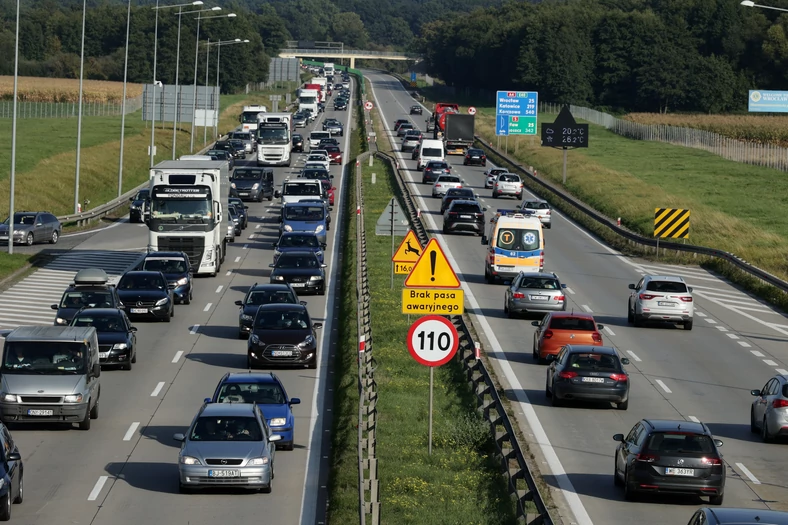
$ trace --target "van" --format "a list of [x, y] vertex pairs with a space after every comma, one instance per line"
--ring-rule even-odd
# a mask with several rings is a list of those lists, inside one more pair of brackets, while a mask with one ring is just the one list
[[417, 162], [417, 169], [421, 170], [429, 162], [434, 160], [439, 161], [445, 161], [445, 151], [443, 141], [431, 139], [425, 139], [421, 141]]
[[280, 203], [283, 206], [288, 203], [293, 202], [298, 202], [304, 199], [316, 199], [327, 200], [327, 195], [320, 180], [308, 179], [298, 179], [292, 180], [286, 179], [283, 184], [282, 190], [275, 190], [274, 197], [281, 199]]
[[499, 280], [505, 281], [514, 279], [521, 271], [530, 272], [542, 272], [544, 267], [544, 239], [541, 221], [536, 217], [519, 210], [510, 210], [498, 209], [496, 215], [490, 222], [490, 231], [489, 236], [482, 236], [481, 244], [488, 246], [484, 268], [486, 282], [492, 284]]
[[331, 138], [330, 132], [326, 131], [312, 131], [309, 137], [310, 147], [310, 151], [312, 148], [316, 148], [320, 145], [321, 140]]
[[51, 326], [22, 326], [12, 330], [4, 330], [0, 332], [5, 337], [0, 374], [0, 418], [4, 423], [15, 422], [52, 424], [61, 423], [77, 423], [81, 430], [89, 430], [92, 418], [97, 420], [99, 413], [100, 379], [99, 349], [97, 333], [95, 327]]

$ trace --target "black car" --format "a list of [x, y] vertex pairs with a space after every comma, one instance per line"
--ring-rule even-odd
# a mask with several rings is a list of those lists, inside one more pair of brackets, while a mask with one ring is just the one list
[[245, 205], [241, 198], [237, 197], [230, 197], [227, 204], [235, 206], [237, 214], [238, 213], [241, 226], [241, 229], [246, 229], [248, 226], [248, 206]]
[[226, 150], [212, 149], [214, 150], [208, 150], [205, 155], [217, 158], [219, 160], [228, 162], [230, 171], [234, 168], [235, 164], [235, 159], [231, 152]]
[[145, 221], [146, 216], [149, 212], [150, 190], [146, 188], [141, 190], [134, 196], [130, 198], [129, 215], [129, 222], [134, 223], [141, 223]]
[[292, 146], [291, 151], [296, 152], [304, 152], [304, 139], [302, 135], [298, 134], [293, 134], [292, 139]]
[[306, 305], [305, 301], [300, 301], [295, 291], [289, 283], [269, 284], [262, 284], [254, 283], [247, 292], [243, 300], [234, 301], [239, 308], [239, 339], [247, 339], [250, 333], [254, 318], [259, 307], [266, 304], [301, 304]]
[[410, 109], [410, 114], [413, 115], [413, 114], [422, 115], [423, 110], [422, 106], [418, 105], [412, 105]]
[[129, 316], [151, 317], [169, 323], [174, 315], [174, 292], [168, 287], [166, 277], [162, 272], [146, 271], [127, 271], [120, 279], [117, 286], [117, 292]]
[[747, 508], [718, 508], [704, 507], [695, 512], [687, 525], [788, 525], [788, 512], [782, 511]]
[[10, 521], [11, 517], [11, 503], [15, 504], [19, 504], [23, 502], [23, 462], [19, 450], [13, 440], [6, 426], [0, 423], [0, 445], [4, 452], [3, 454], [5, 461], [0, 462], [0, 478], [5, 481], [0, 488], [0, 521]]
[[109, 277], [103, 269], [83, 269], [76, 273], [73, 282], [62, 295], [60, 303], [51, 305], [52, 309], [57, 311], [54, 326], [61, 326], [69, 325], [75, 314], [83, 308], [122, 308], [115, 286], [109, 283]]
[[227, 152], [228, 155], [234, 159], [238, 157], [238, 148], [229, 141], [224, 140], [222, 141], [217, 141], [214, 145], [211, 151], [214, 150]]
[[275, 263], [282, 254], [287, 252], [309, 250], [314, 252], [321, 264], [324, 262], [325, 251], [327, 244], [320, 242], [316, 233], [312, 232], [284, 232], [277, 242], [273, 243], [274, 252], [273, 259]]
[[334, 110], [337, 111], [342, 111], [347, 110], [348, 104], [347, 99], [337, 98], [334, 102]]
[[[228, 217], [233, 224], [233, 243], [236, 237], [240, 237], [242, 234], [242, 222], [236, 205], [228, 203], [227, 208]], [[229, 234], [229, 227], [228, 232]]]
[[476, 200], [477, 197], [471, 188], [450, 188], [442, 198], [440, 213], [443, 214], [448, 208], [452, 201], [457, 200]]
[[451, 175], [451, 169], [446, 161], [437, 161], [433, 160], [428, 162], [424, 167], [422, 174], [422, 184], [432, 184], [442, 175]]
[[623, 487], [626, 500], [635, 500], [640, 492], [708, 496], [710, 504], [717, 506], [723, 503], [726, 474], [726, 469], [718, 449], [723, 445], [722, 441], [714, 438], [708, 425], [684, 420], [657, 420], [643, 419], [636, 424], [627, 435], [617, 434], [612, 438], [619, 443], [615, 453], [614, 483]]
[[459, 231], [470, 231], [482, 236], [485, 228], [485, 220], [484, 213], [487, 208], [482, 208], [476, 200], [453, 200], [443, 215], [443, 233], [447, 233]]
[[245, 159], [246, 157], [245, 145], [242, 140], [230, 139], [226, 141], [230, 146], [230, 151], [235, 159]]
[[319, 295], [325, 295], [325, 270], [326, 264], [321, 264], [314, 252], [310, 250], [286, 252], [278, 258], [276, 263], [268, 265], [273, 269], [270, 276], [271, 283], [281, 283], [288, 282], [298, 291], [314, 292]]
[[332, 136], [343, 136], [344, 132], [344, 128], [341, 122], [336, 119], [326, 119], [323, 124], [323, 131], [327, 131], [331, 133]]
[[629, 364], [628, 358], [621, 358], [613, 347], [584, 345], [567, 345], [556, 355], [548, 355], [549, 366], [546, 373], [546, 396], [552, 400], [552, 406], [559, 406], [568, 401], [577, 400], [615, 403], [619, 411], [628, 409], [629, 385], [629, 376], [623, 365]]
[[305, 306], [300, 304], [268, 304], [258, 307], [248, 342], [247, 367], [251, 369], [261, 366], [268, 368], [274, 366], [299, 365], [314, 369], [317, 365], [317, 343], [315, 330], [322, 327], [322, 323], [313, 323]]
[[261, 202], [265, 199], [272, 200], [274, 189], [274, 176], [272, 168], [240, 167], [233, 172], [230, 180], [231, 184], [231, 188], [235, 190], [235, 196], [243, 200], [247, 200]]
[[478, 165], [486, 167], [487, 160], [486, 155], [483, 150], [476, 148], [469, 148], [466, 152], [465, 159], [464, 157], [463, 165]]
[[92, 326], [96, 329], [99, 346], [99, 361], [101, 365], [119, 366], [122, 370], [130, 370], [137, 359], [136, 348], [136, 336], [137, 328], [132, 326], [124, 310], [118, 309], [86, 308], [79, 311], [71, 322], [71, 326], [80, 327]]
[[194, 277], [192, 268], [188, 257], [184, 252], [168, 252], [160, 251], [158, 252], [149, 252], [136, 269], [141, 270], [159, 272], [163, 273], [167, 281], [168, 286], [173, 292], [175, 300], [183, 304], [190, 304], [193, 298], [193, 281]]

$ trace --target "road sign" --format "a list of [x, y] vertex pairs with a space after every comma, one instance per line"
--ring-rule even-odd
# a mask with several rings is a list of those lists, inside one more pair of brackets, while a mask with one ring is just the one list
[[395, 263], [394, 268], [396, 274], [409, 274], [412, 270], [415, 263], [418, 259], [424, 249], [419, 242], [417, 237], [413, 231], [409, 230], [407, 234], [392, 257], [392, 261]]
[[383, 236], [402, 235], [406, 235], [410, 228], [408, 219], [399, 205], [396, 198], [392, 198], [389, 202], [386, 209], [377, 221], [374, 234]]
[[414, 72], [411, 72], [411, 79], [410, 77], [411, 82], [416, 82], [417, 78], [417, 74], [414, 70]]
[[367, 101], [364, 105], [365, 110], [370, 111], [372, 110], [374, 106], [372, 102], [371, 101]]
[[[402, 291], [402, 314], [425, 315], [431, 314], [440, 315], [462, 315], [464, 312], [464, 291], [461, 289], [422, 289], [404, 288]], [[406, 265], [411, 263], [394, 263]]]
[[568, 107], [564, 106], [561, 110], [554, 123], [543, 123], [541, 131], [542, 146], [548, 147], [567, 148], [587, 148], [589, 140], [589, 128], [588, 124], [577, 124]]
[[436, 238], [432, 238], [429, 242], [416, 262], [411, 272], [406, 279], [404, 285], [409, 288], [460, 288], [460, 282], [454, 270], [448, 260], [442, 248]]
[[689, 238], [690, 218], [690, 210], [684, 209], [673, 209], [655, 208], [654, 231], [654, 236], [660, 238], [679, 238], [684, 239]]
[[437, 315], [429, 315], [416, 320], [410, 327], [407, 338], [408, 349], [412, 357], [418, 362], [423, 365], [432, 367], [444, 365], [456, 355], [459, 345], [459, 334], [451, 322], [445, 318]]
[[471, 115], [475, 115], [476, 113], [476, 108], [472, 106], [468, 108], [467, 112]]
[[496, 135], [506, 136], [511, 135], [537, 135], [538, 92], [498, 91], [496, 97]]

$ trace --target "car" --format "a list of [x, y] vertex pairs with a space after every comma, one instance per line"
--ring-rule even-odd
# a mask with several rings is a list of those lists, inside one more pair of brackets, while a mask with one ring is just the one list
[[398, 130], [399, 126], [405, 123], [410, 123], [409, 119], [400, 118], [395, 121], [393, 126], [393, 130], [396, 131]]
[[[323, 170], [323, 171], [327, 170], [325, 162], [307, 162], [302, 169], [302, 173], [306, 171], [319, 170]], [[302, 176], [298, 178], [303, 178]], [[330, 161], [329, 164], [330, 166]]]
[[412, 115], [416, 114], [417, 115], [422, 115], [423, 111], [423, 109], [421, 105], [412, 105], [409, 113]]
[[483, 150], [476, 148], [469, 148], [466, 152], [465, 157], [463, 163], [465, 165], [475, 165], [486, 166], [487, 162], [487, 157]]
[[450, 188], [463, 188], [464, 181], [459, 176], [447, 174], [441, 174], [436, 179], [432, 189], [432, 197], [435, 198], [442, 197]]
[[310, 168], [304, 168], [299, 174], [297, 178], [312, 179], [321, 179], [325, 178], [329, 179], [334, 177], [330, 173], [325, 167], [321, 165], [320, 167]]
[[517, 315], [535, 313], [540, 314], [556, 311], [565, 311], [567, 302], [565, 293], [566, 285], [562, 283], [555, 273], [543, 272], [520, 272], [512, 281], [511, 285], [506, 289], [504, 303], [504, 313], [513, 318]]
[[619, 443], [615, 452], [614, 483], [624, 488], [624, 495], [627, 500], [635, 500], [640, 493], [663, 493], [708, 496], [710, 504], [717, 506], [723, 503], [726, 474], [726, 468], [718, 449], [724, 444], [721, 440], [715, 439], [709, 427], [703, 423], [683, 420], [668, 420], [642, 419], [626, 434], [616, 434], [612, 438]]
[[434, 183], [440, 175], [451, 174], [451, 167], [444, 161], [429, 161], [424, 167], [422, 171], [422, 184], [434, 184]]
[[292, 143], [291, 152], [304, 152], [304, 137], [299, 134], [293, 134], [292, 139]]
[[328, 153], [328, 157], [330, 162], [330, 164], [334, 164], [341, 165], [343, 159], [342, 152], [339, 146], [333, 145], [325, 145], [325, 148]]
[[305, 161], [305, 165], [312, 164], [320, 164], [324, 165], [325, 169], [330, 170], [330, 160], [327, 155], [320, 154], [316, 154], [313, 152], [311, 152]]
[[188, 257], [184, 252], [169, 252], [161, 251], [157, 252], [153, 251], [146, 254], [142, 261], [136, 269], [147, 271], [159, 271], [164, 274], [167, 281], [168, 286], [173, 292], [175, 300], [183, 304], [190, 304], [193, 298], [193, 281], [194, 279], [193, 270]]
[[328, 212], [326, 206], [322, 203], [291, 202], [284, 204], [280, 218], [280, 235], [285, 232], [292, 232], [297, 231], [315, 233], [320, 243], [325, 243], [330, 226], [327, 220]]
[[118, 308], [83, 308], [76, 314], [71, 322], [71, 326], [80, 327], [93, 326], [96, 330], [99, 347], [99, 361], [101, 365], [117, 366], [124, 370], [131, 370], [133, 365], [137, 361], [136, 342], [137, 327], [132, 326], [125, 312]]
[[210, 151], [225, 151], [229, 157], [235, 159], [240, 158], [244, 158], [245, 154], [242, 148], [239, 148], [239, 145], [229, 140], [216, 141], [213, 147]]
[[247, 367], [251, 370], [260, 365], [267, 367], [286, 365], [306, 366], [312, 369], [317, 368], [317, 343], [316, 330], [322, 328], [322, 323], [313, 323], [305, 306], [300, 304], [269, 304], [258, 307], [247, 346]]
[[297, 113], [293, 114], [292, 121], [294, 128], [305, 128], [307, 124], [307, 117], [304, 113], [300, 112], [295, 112]]
[[271, 493], [274, 476], [275, 443], [281, 440], [281, 436], [272, 433], [260, 409], [256, 404], [236, 403], [205, 403], [196, 415], [187, 432], [174, 434], [173, 439], [182, 443], [178, 457], [179, 489], [181, 493], [188, 493], [197, 488], [240, 487], [258, 490], [267, 493]]
[[491, 168], [484, 172], [485, 182], [485, 189], [491, 189], [497, 179], [498, 175], [505, 173], [508, 173], [508, 170], [504, 168]]
[[51, 304], [51, 309], [57, 310], [54, 326], [64, 326], [69, 325], [75, 314], [83, 308], [123, 308], [115, 286], [109, 282], [109, 277], [104, 270], [96, 268], [89, 268], [78, 271], [73, 281], [64, 292], [59, 303]]
[[420, 142], [419, 145], [414, 147], [411, 154], [411, 160], [418, 160], [420, 152]]
[[241, 140], [244, 145], [244, 149], [245, 153], [249, 154], [257, 150], [257, 144], [254, 137], [252, 133], [248, 131], [244, 132], [237, 131], [229, 133], [229, 137], [234, 140]]
[[229, 223], [233, 224], [233, 241], [234, 243], [234, 238], [242, 235], [242, 222], [236, 205], [228, 204], [227, 208], [227, 212], [230, 220]]
[[277, 242], [273, 243], [274, 253], [273, 258], [274, 264], [282, 254], [287, 252], [309, 250], [317, 256], [319, 263], [324, 264], [324, 252], [327, 246], [326, 242], [320, 242], [317, 234], [309, 232], [283, 232]]
[[545, 363], [548, 355], [556, 355], [565, 344], [572, 344], [602, 346], [603, 340], [601, 335], [604, 325], [598, 324], [592, 315], [588, 313], [558, 311], [560, 312], [548, 312], [541, 321], [532, 321], [532, 325], [538, 329], [534, 332], [532, 354], [534, 359], [539, 363]]
[[249, 289], [243, 299], [234, 302], [239, 307], [239, 339], [247, 339], [251, 331], [251, 327], [258, 308], [265, 304], [278, 303], [301, 304], [307, 303], [300, 301], [295, 291], [289, 283], [265, 284], [254, 283]]
[[323, 124], [323, 130], [329, 132], [333, 136], [343, 136], [344, 132], [344, 128], [341, 122], [336, 119], [326, 119]]
[[397, 127], [397, 136], [399, 137], [403, 137], [406, 133], [408, 131], [414, 129], [416, 129], [414, 125], [410, 122], [406, 122], [401, 124]]
[[649, 321], [667, 322], [681, 324], [685, 330], [691, 330], [693, 326], [694, 312], [694, 303], [691, 289], [681, 276], [655, 275], [644, 275], [638, 283], [628, 285], [631, 291], [628, 301], [628, 308], [627, 321], [638, 327]]
[[242, 231], [248, 227], [248, 206], [246, 206], [240, 197], [230, 197], [227, 204], [235, 206], [237, 212], [239, 216]]
[[623, 365], [629, 365], [629, 358], [621, 358], [615, 348], [607, 346], [595, 346], [568, 344], [556, 355], [548, 356], [549, 365], [546, 372], [545, 396], [551, 399], [553, 407], [561, 406], [566, 402], [575, 400], [614, 403], [618, 410], [627, 410], [630, 390], [629, 376]]
[[231, 139], [227, 140], [233, 149], [233, 156], [238, 159], [242, 159], [242, 160], [246, 158], [246, 146], [243, 140]]
[[443, 234], [459, 231], [472, 231], [480, 236], [484, 235], [485, 221], [484, 213], [487, 208], [482, 208], [478, 201], [474, 200], [457, 199], [452, 201], [443, 216]]
[[215, 157], [219, 161], [224, 161], [228, 162], [229, 168], [231, 171], [235, 166], [235, 159], [231, 152], [225, 150], [221, 150], [213, 149], [205, 152], [205, 155], [208, 156]]
[[333, 138], [327, 138], [321, 139], [316, 149], [324, 149], [326, 146], [331, 145], [336, 146], [340, 146], [338, 139], [331, 137]]
[[348, 106], [348, 101], [344, 99], [338, 98], [336, 100], [335, 98], [333, 105], [333, 109], [336, 111], [343, 111], [347, 110]]
[[492, 198], [498, 198], [504, 196], [513, 196], [520, 200], [523, 200], [524, 184], [518, 175], [506, 172], [498, 175], [492, 187]]
[[[311, 148], [310, 151], [310, 155], [314, 154], [317, 155], [324, 155], [322, 156], [328, 157], [328, 151], [324, 149], [323, 145], [319, 143], [315, 148]], [[320, 142], [322, 143], [322, 139]]]
[[[324, 178], [320, 178], [323, 188], [324, 192], [327, 197], [327, 203], [329, 207], [335, 205], [335, 199], [336, 187], [332, 186], [331, 180]], [[327, 219], [328, 224], [330, 224], [331, 220], [330, 214], [329, 216], [328, 214]], [[333, 178], [333, 176], [330, 177]]]
[[323, 113], [325, 110], [325, 103], [321, 102], [318, 102], [318, 111], [319, 113]]
[[[20, 211], [14, 213], [13, 220], [13, 242], [16, 244], [25, 244], [30, 246], [36, 243], [46, 242], [55, 245], [58, 241], [62, 232], [62, 226], [59, 220], [52, 213], [44, 211]], [[9, 234], [9, 218], [7, 218], [0, 226], [0, 241], [8, 242]]]
[[134, 196], [130, 198], [129, 215], [129, 223], [140, 223], [144, 222], [149, 213], [150, 197], [150, 190], [146, 188], [140, 190]]
[[419, 146], [423, 138], [423, 135], [421, 131], [416, 129], [411, 129], [406, 132], [402, 139], [401, 148], [402, 152], [412, 151]]
[[[272, 200], [274, 188], [273, 185], [274, 176], [272, 168], [246, 167], [240, 167], [234, 170], [230, 178], [231, 188], [236, 191], [234, 196], [241, 200], [247, 200], [261, 202], [265, 199]], [[247, 219], [244, 219], [245, 223], [249, 223]]]
[[446, 211], [453, 200], [469, 200], [471, 201], [476, 200], [476, 195], [471, 188], [453, 188], [448, 190], [442, 199], [440, 213], [442, 214]]
[[234, 243], [236, 236], [237, 224], [232, 221], [232, 214], [235, 213], [228, 208], [227, 212], [229, 220], [227, 226], [225, 237], [225, 241], [228, 243]]
[[530, 214], [536, 216], [541, 222], [544, 228], [551, 229], [551, 209], [549, 203], [542, 199], [535, 198], [535, 199], [524, 201], [520, 207], [521, 211], [526, 214]]
[[773, 377], [760, 389], [751, 390], [751, 394], [756, 397], [751, 406], [750, 428], [753, 433], [759, 433], [764, 442], [770, 442], [776, 439], [788, 436], [788, 374], [778, 374]]
[[782, 511], [748, 508], [720, 508], [704, 507], [697, 510], [693, 515], [687, 525], [788, 525], [788, 512]]
[[0, 446], [3, 450], [4, 461], [0, 462], [0, 478], [5, 481], [0, 487], [0, 521], [11, 521], [12, 504], [22, 504], [24, 495], [23, 486], [24, 468], [21, 454], [8, 429], [3, 423], [0, 423]]
[[222, 403], [254, 403], [259, 407], [273, 435], [278, 435], [281, 439], [277, 443], [277, 449], [294, 450], [294, 434], [295, 420], [291, 406], [300, 404], [300, 398], [289, 398], [280, 378], [271, 372], [250, 372], [227, 373], [219, 382], [212, 398], [207, 398], [205, 402]]
[[174, 315], [174, 292], [168, 288], [166, 276], [162, 272], [133, 270], [123, 274], [118, 282], [117, 293], [129, 316], [139, 316], [152, 318], [169, 323]]
[[327, 265], [320, 262], [313, 250], [294, 250], [279, 256], [276, 263], [268, 264], [273, 269], [270, 275], [270, 282], [274, 283], [283, 282], [288, 282], [299, 291], [312, 292], [319, 295], [325, 295], [325, 269]]

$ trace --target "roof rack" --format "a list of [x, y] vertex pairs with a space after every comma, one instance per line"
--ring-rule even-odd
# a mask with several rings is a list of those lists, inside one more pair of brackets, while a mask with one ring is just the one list
[[104, 270], [97, 268], [82, 269], [74, 276], [74, 285], [79, 286], [107, 286], [110, 278]]

